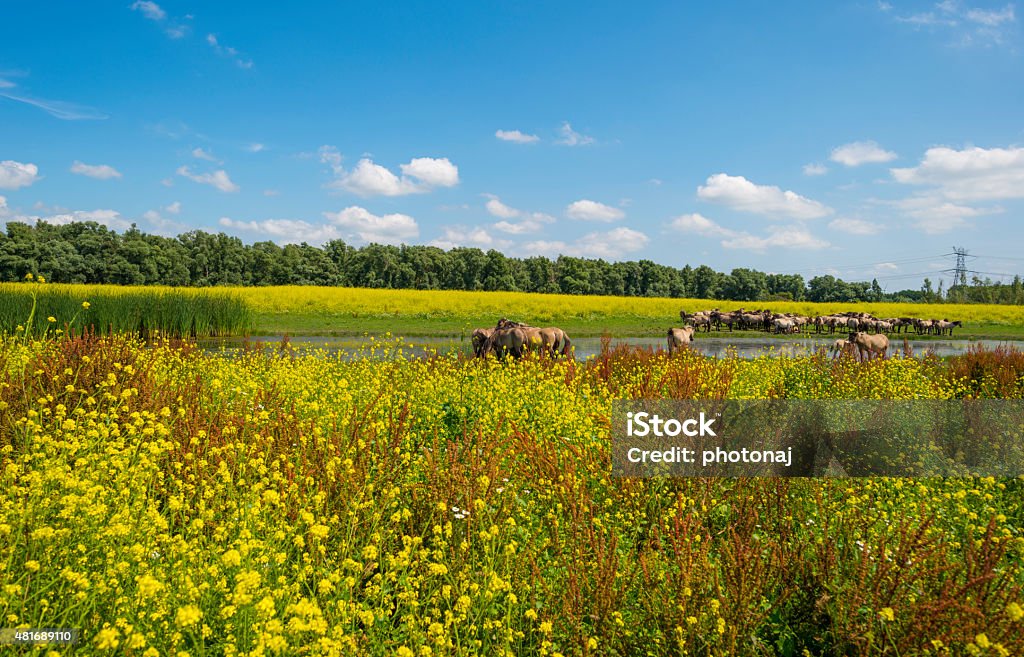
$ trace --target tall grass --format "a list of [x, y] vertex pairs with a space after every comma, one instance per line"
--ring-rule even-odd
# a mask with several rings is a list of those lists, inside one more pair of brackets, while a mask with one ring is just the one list
[[[172, 337], [210, 336], [248, 333], [252, 327], [252, 312], [245, 300], [235, 293], [217, 290], [198, 290], [162, 287], [135, 287], [26, 283], [0, 283], [0, 331], [12, 333], [20, 327], [34, 335], [57, 328], [77, 333], [87, 328], [100, 332], [135, 333], [147, 337], [155, 332]], [[33, 294], [36, 306], [33, 314]], [[88, 308], [83, 308], [83, 302], [88, 302]]]

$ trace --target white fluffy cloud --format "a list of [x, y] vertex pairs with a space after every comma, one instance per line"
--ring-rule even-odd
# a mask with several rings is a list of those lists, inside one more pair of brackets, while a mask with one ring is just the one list
[[560, 131], [561, 137], [556, 143], [568, 146], [583, 146], [592, 144], [596, 141], [593, 137], [581, 134], [574, 130], [569, 122], [563, 122]]
[[951, 200], [991, 200], [1024, 198], [1024, 147], [996, 148], [989, 149], [974, 147], [958, 150], [946, 147], [935, 147], [927, 150], [919, 165], [915, 167], [891, 169], [891, 174], [896, 181], [904, 184], [933, 186], [938, 193]]
[[500, 231], [508, 234], [519, 235], [539, 232], [545, 224], [549, 224], [555, 222], [555, 218], [549, 215], [537, 212], [522, 215], [519, 221], [513, 222], [503, 220], [495, 223], [494, 228]]
[[231, 193], [240, 191], [240, 187], [231, 181], [226, 171], [222, 170], [217, 170], [211, 173], [196, 174], [191, 171], [189, 167], [182, 166], [177, 169], [177, 174], [188, 179], [201, 184], [208, 184], [223, 192]]
[[738, 231], [727, 228], [697, 213], [681, 215], [671, 220], [667, 226], [670, 230], [687, 234], [721, 238], [720, 244], [723, 248], [763, 251], [769, 248], [819, 249], [830, 246], [829, 242], [815, 237], [802, 226], [768, 226], [768, 235], [762, 237], [743, 231]]
[[500, 140], [518, 143], [533, 143], [539, 141], [539, 136], [524, 133], [518, 130], [512, 130], [508, 131], [499, 129], [495, 132], [495, 136]]
[[724, 205], [736, 210], [766, 215], [790, 217], [796, 219], [812, 219], [830, 215], [834, 210], [822, 204], [788, 190], [784, 191], [776, 186], [758, 185], [741, 176], [732, 176], [722, 173], [709, 176], [705, 185], [698, 187], [698, 197], [703, 200]]
[[124, 230], [130, 227], [131, 223], [123, 218], [118, 211], [108, 209], [99, 209], [88, 211], [75, 211], [56, 214], [48, 216], [18, 217], [19, 220], [42, 221], [55, 225], [64, 225], [79, 222], [94, 222], [116, 230]]
[[573, 219], [587, 221], [610, 222], [624, 218], [625, 214], [622, 210], [597, 202], [591, 200], [583, 199], [574, 202], [567, 206], [566, 211], [566, 215]]
[[830, 156], [831, 160], [849, 167], [854, 167], [871, 163], [883, 163], [896, 159], [897, 153], [885, 150], [873, 141], [860, 141], [842, 145], [833, 149]]
[[852, 235], [867, 236], [878, 234], [884, 229], [883, 225], [855, 218], [838, 218], [833, 220], [829, 223], [829, 227], [834, 230]]
[[955, 229], [971, 226], [967, 219], [1004, 212], [1003, 208], [997, 206], [993, 207], [979, 208], [952, 202], [940, 196], [934, 194], [911, 197], [890, 203], [904, 212], [904, 214], [915, 219], [913, 226], [928, 234], [941, 234], [949, 232]]
[[828, 172], [828, 168], [824, 165], [819, 163], [810, 163], [803, 166], [803, 173], [808, 176], [818, 176], [826, 174]]
[[20, 188], [29, 186], [41, 179], [38, 175], [38, 168], [35, 164], [29, 163], [23, 163], [11, 160], [0, 161], [0, 189], [16, 190]]
[[442, 234], [439, 238], [432, 240], [429, 244], [446, 250], [457, 247], [474, 247], [484, 249], [504, 249], [510, 245], [510, 241], [495, 238], [482, 227], [457, 227], [445, 227]]
[[342, 156], [333, 146], [324, 146], [319, 150], [321, 162], [330, 165], [336, 178], [327, 186], [348, 191], [364, 197], [377, 196], [399, 196], [428, 192], [437, 187], [453, 187], [459, 183], [458, 167], [447, 158], [414, 158], [407, 163], [400, 165], [402, 175], [398, 176], [387, 168], [375, 163], [369, 158], [362, 158], [353, 170], [347, 172], [342, 165]]
[[446, 158], [414, 158], [407, 164], [399, 165], [404, 177], [410, 177], [416, 179], [422, 184], [428, 187], [454, 187], [459, 181], [458, 168]]
[[761, 251], [771, 248], [781, 248], [815, 250], [827, 248], [831, 243], [814, 236], [802, 226], [791, 226], [789, 227], [770, 227], [768, 237], [761, 237], [745, 233], [741, 233], [722, 241], [721, 245], [725, 248]]
[[601, 258], [609, 260], [618, 260], [643, 249], [649, 243], [649, 239], [644, 233], [625, 227], [619, 227], [606, 232], [598, 232], [590, 233], [573, 242], [539, 240], [525, 244], [522, 248], [526, 253], [553, 256], [563, 255], [581, 257]]
[[510, 219], [519, 216], [520, 212], [516, 209], [509, 206], [501, 202], [499, 198], [492, 195], [485, 205], [486, 209], [492, 215], [504, 219]]
[[329, 224], [315, 225], [302, 220], [282, 219], [270, 219], [259, 221], [239, 221], [223, 216], [219, 221], [220, 225], [227, 228], [265, 235], [277, 242], [284, 244], [296, 244], [304, 242], [317, 245], [340, 237], [340, 232], [337, 226]]
[[715, 222], [698, 213], [679, 215], [669, 222], [669, 228], [680, 232], [697, 234], [708, 237], [715, 237], [719, 236], [724, 237], [734, 236], [736, 232], [721, 226]]
[[364, 208], [357, 206], [351, 206], [335, 213], [325, 212], [324, 216], [333, 224], [343, 231], [345, 239], [352, 242], [395, 244], [407, 242], [419, 236], [419, 226], [413, 217], [402, 214], [375, 215]]
[[73, 164], [70, 169], [72, 173], [98, 179], [104, 180], [114, 178], [121, 178], [122, 174], [113, 167], [108, 165], [88, 165], [76, 160]]

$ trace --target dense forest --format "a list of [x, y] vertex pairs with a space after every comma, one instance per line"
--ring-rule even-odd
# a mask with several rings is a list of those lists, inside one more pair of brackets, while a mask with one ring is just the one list
[[494, 290], [551, 293], [695, 298], [754, 301], [777, 300], [805, 300], [819, 302], [854, 302], [863, 301], [1024, 303], [1024, 285], [1018, 276], [1010, 285], [977, 279], [946, 292], [926, 279], [920, 289], [885, 293], [877, 282], [848, 282], [826, 274], [806, 280], [799, 274], [770, 274], [740, 267], [724, 274], [706, 266], [675, 268], [645, 260], [609, 263], [603, 260], [561, 256], [553, 260], [546, 257], [513, 258], [494, 250], [455, 248], [447, 251], [431, 246], [397, 246], [372, 244], [357, 248], [335, 239], [318, 248], [307, 244], [280, 246], [268, 240], [247, 245], [236, 237], [193, 230], [173, 238], [143, 233], [134, 227], [120, 234], [94, 222], [77, 222], [60, 225], [8, 222], [6, 234], [0, 234], [0, 281], [18, 281], [30, 272], [44, 275], [50, 282], [188, 286], [238, 285], [243, 286], [294, 285], [339, 286], [403, 289]]

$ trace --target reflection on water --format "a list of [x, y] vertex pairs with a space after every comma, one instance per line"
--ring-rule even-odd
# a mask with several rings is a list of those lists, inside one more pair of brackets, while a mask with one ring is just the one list
[[[810, 337], [797, 339], [782, 339], [766, 337], [698, 337], [691, 344], [692, 349], [705, 355], [725, 357], [735, 352], [738, 357], [747, 359], [765, 355], [790, 357], [811, 354], [834, 343], [835, 338]], [[354, 355], [373, 344], [377, 345], [376, 357], [386, 358], [395, 353], [395, 342], [367, 337], [301, 336], [289, 338], [289, 343], [296, 349], [311, 348]], [[907, 339], [908, 343], [914, 354], [920, 356], [930, 351], [941, 357], [965, 353], [970, 346], [979, 344], [990, 350], [1003, 345], [1024, 349], [1024, 341], [962, 340], [919, 340]], [[403, 354], [416, 356], [431, 353], [472, 352], [468, 339], [419, 337], [403, 340]], [[210, 351], [242, 349], [246, 344], [254, 345], [258, 343], [266, 347], [278, 347], [283, 336], [267, 336], [248, 340], [238, 337], [198, 339], [199, 346]], [[619, 344], [655, 349], [666, 349], [665, 337], [627, 337], [612, 339], [612, 345]], [[576, 357], [582, 360], [599, 353], [601, 349], [601, 338], [578, 338], [573, 340]], [[891, 339], [890, 356], [901, 356], [903, 349], [903, 339]]]

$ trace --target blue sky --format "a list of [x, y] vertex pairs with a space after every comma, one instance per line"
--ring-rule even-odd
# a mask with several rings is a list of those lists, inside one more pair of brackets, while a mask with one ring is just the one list
[[648, 258], [663, 263], [868, 278], [876, 275], [885, 288], [917, 287], [922, 275], [952, 266], [946, 255], [955, 243], [979, 255], [970, 266], [999, 274], [1024, 271], [1024, 202], [1024, 40], [1015, 4], [1003, 2], [549, 3], [261, 3], [125, 2], [16, 3], [6, 8], [0, 37], [0, 221], [90, 221], [172, 235], [197, 228], [237, 235], [244, 240], [381, 242], [479, 246], [519, 256], [568, 254], [617, 260]]

